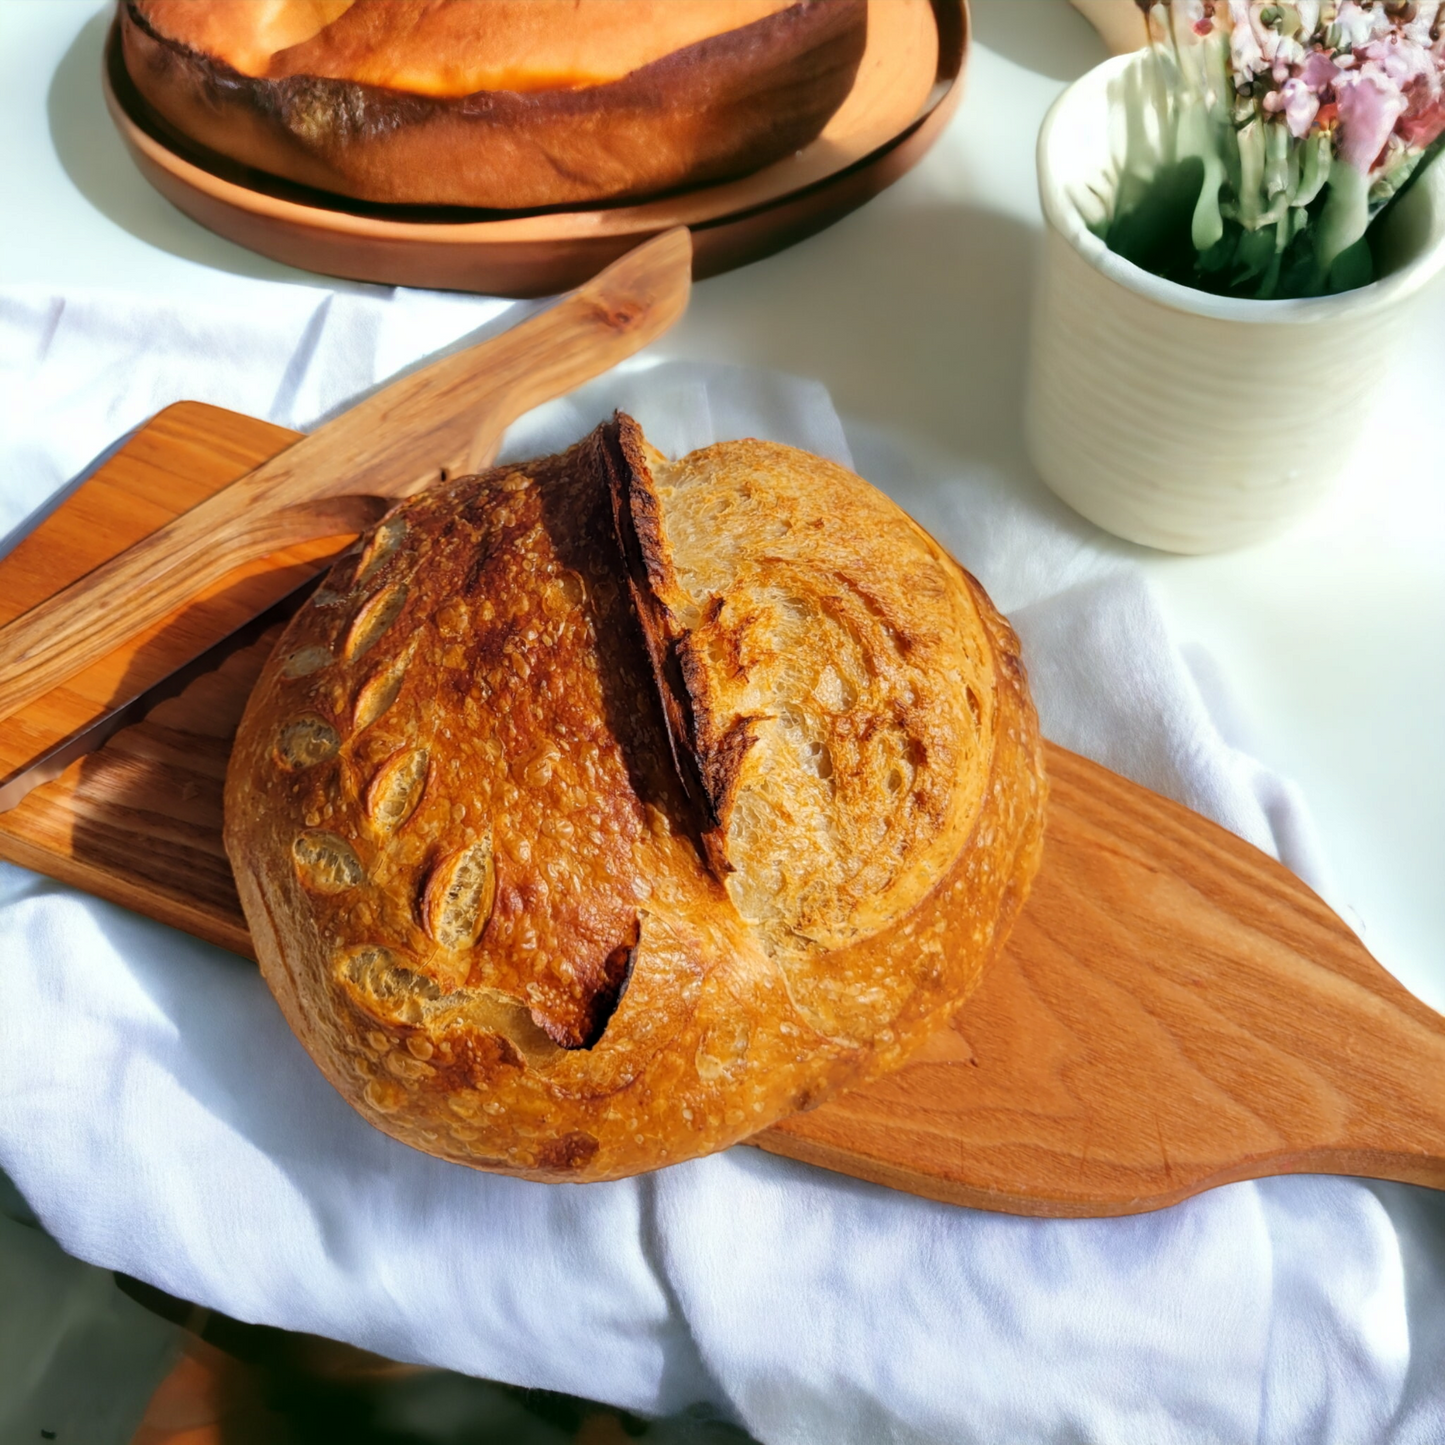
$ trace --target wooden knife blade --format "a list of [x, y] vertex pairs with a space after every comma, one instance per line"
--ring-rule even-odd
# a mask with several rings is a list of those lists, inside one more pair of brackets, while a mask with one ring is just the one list
[[631, 355], [666, 331], [686, 309], [691, 283], [691, 237], [686, 228], [675, 228], [628, 252], [587, 283], [500, 335], [403, 376], [0, 629], [0, 722], [183, 605], [200, 590], [243, 563], [311, 538], [354, 533], [398, 501], [448, 476], [475, 470], [489, 461], [507, 425], [534, 407], [572, 390]]
[[14, 808], [34, 789], [60, 776], [72, 762], [99, 749], [117, 732], [143, 719], [158, 703], [181, 694], [195, 679], [219, 668], [230, 655], [258, 640], [267, 630], [290, 619], [317, 587], [324, 568], [255, 616], [158, 681], [99, 715], [75, 732], [51, 745], [18, 769], [0, 778], [0, 815]]

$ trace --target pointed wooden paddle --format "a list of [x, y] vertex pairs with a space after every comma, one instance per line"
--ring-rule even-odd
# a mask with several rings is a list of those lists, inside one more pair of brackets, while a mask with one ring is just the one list
[[[1445, 1022], [1391, 979], [1320, 899], [1279, 864], [1207, 820], [1076, 755], [1049, 747], [1051, 790], [1043, 867], [1007, 948], [958, 1015], [909, 1066], [758, 1135], [758, 1146], [936, 1199], [1032, 1215], [1111, 1215], [1156, 1208], [1228, 1180], [1299, 1171], [1342, 1172], [1445, 1187]], [[251, 946], [221, 842], [222, 786], [232, 735], [275, 633], [240, 651], [0, 817], [0, 854], [244, 954]], [[0, 615], [16, 590], [62, 585], [100, 557], [77, 564], [74, 550], [91, 532], [70, 519], [123, 518], [138, 504], [178, 511], [177, 489], [204, 478], [213, 489], [285, 447], [295, 434], [236, 414], [183, 402], [154, 419], [0, 566]], [[54, 693], [0, 729], [0, 756], [23, 765], [23, 724], [42, 736]]]
[[1302, 882], [1279, 863], [1210, 821], [1075, 754], [1049, 747], [1050, 799], [1043, 866], [1004, 955], [953, 1021], [903, 1070], [782, 1123], [756, 1140], [763, 1148], [942, 1200], [1011, 1212], [1055, 1216], [1114, 1215], [1154, 1209], [1231, 1180], [1290, 1173], [1342, 1173], [1445, 1188], [1445, 1019], [1415, 998], [1378, 965], [1347, 926]]

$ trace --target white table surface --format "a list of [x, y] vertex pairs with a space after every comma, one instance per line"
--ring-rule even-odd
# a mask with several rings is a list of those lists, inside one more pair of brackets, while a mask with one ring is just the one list
[[[1389, 405], [1335, 497], [1285, 538], [1226, 556], [1182, 559], [1131, 548], [1158, 588], [1180, 640], [1204, 643], [1239, 696], [1255, 753], [1304, 788], [1336, 876], [1335, 898], [1355, 911], [1374, 954], [1423, 999], [1445, 1010], [1445, 757], [1445, 350], [1445, 293], [1438, 289], [1421, 303], [1417, 338], [1391, 382]], [[974, 0], [975, 42], [963, 105], [939, 145], [910, 176], [858, 213], [786, 253], [699, 285], [685, 320], [656, 347], [660, 354], [769, 365], [822, 379], [843, 412], [904, 430], [935, 446], [988, 462], [1024, 490], [1040, 486], [1024, 454], [1020, 419], [1031, 277], [1040, 229], [1032, 146], [1044, 110], [1063, 85], [1105, 57], [1096, 35], [1062, 0]], [[209, 234], [151, 191], [131, 165], [107, 119], [98, 90], [101, 45], [110, 8], [93, 0], [0, 0], [0, 133], [7, 137], [1, 178], [0, 285], [109, 286], [141, 296], [218, 298], [241, 277], [315, 287], [350, 286], [282, 266]]]

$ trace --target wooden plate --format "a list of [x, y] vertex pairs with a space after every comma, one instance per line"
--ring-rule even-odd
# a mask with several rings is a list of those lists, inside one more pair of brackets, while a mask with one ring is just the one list
[[922, 157], [937, 138], [959, 101], [969, 34], [967, 0], [870, 0], [868, 45], [852, 92], [814, 144], [751, 176], [643, 202], [563, 211], [479, 211], [376, 206], [286, 182], [228, 160], [186, 141], [147, 105], [125, 73], [114, 26], [106, 50], [103, 84], [109, 112], [143, 177], [183, 212], [220, 235], [292, 266], [360, 280], [511, 296], [547, 295], [575, 286], [642, 240], [674, 226], [687, 224], [694, 231], [694, 275], [700, 279], [764, 257], [826, 227], [896, 181]]

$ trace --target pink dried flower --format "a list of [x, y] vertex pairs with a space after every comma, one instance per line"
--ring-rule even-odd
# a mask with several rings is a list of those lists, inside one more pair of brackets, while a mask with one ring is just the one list
[[1336, 146], [1339, 156], [1361, 173], [1367, 173], [1384, 150], [1396, 123], [1408, 108], [1405, 96], [1371, 62], [1357, 71], [1343, 72], [1336, 79], [1334, 88], [1339, 109], [1340, 127]]
[[1366, 60], [1375, 65], [1389, 80], [1402, 89], [1415, 80], [1420, 79], [1438, 84], [1437, 69], [1430, 51], [1401, 34], [1390, 34], [1375, 40], [1363, 48]]
[[1299, 79], [1316, 94], [1320, 94], [1332, 84], [1337, 73], [1337, 67], [1334, 60], [1328, 53], [1316, 50], [1310, 53], [1304, 63], [1299, 74]]
[[1248, 85], [1265, 64], [1265, 58], [1249, 0], [1229, 0], [1231, 61], [1237, 84]]
[[1320, 96], [1302, 78], [1290, 77], [1278, 90], [1265, 97], [1264, 106], [1266, 110], [1275, 113], [1282, 111], [1292, 135], [1297, 139], [1301, 139], [1309, 133], [1320, 108]]
[[1358, 49], [1390, 28], [1391, 23], [1383, 5], [1372, 4], [1367, 8], [1353, 0], [1343, 0], [1336, 14], [1335, 23], [1339, 28], [1343, 45], [1351, 49]]

